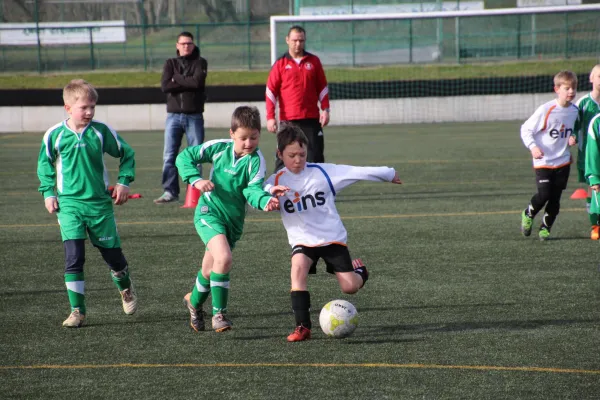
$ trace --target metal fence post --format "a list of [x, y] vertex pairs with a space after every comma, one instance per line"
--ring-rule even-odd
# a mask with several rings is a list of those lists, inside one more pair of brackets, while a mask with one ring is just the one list
[[89, 26], [91, 27], [88, 27], [89, 32], [90, 44], [90, 65], [92, 70], [96, 69], [95, 68], [94, 46], [93, 37], [93, 27]]
[[34, 12], [36, 28], [37, 44], [37, 55], [38, 69], [38, 73], [42, 73], [42, 69], [41, 48], [40, 34], [39, 21], [39, 17], [38, 0], [34, 0]]

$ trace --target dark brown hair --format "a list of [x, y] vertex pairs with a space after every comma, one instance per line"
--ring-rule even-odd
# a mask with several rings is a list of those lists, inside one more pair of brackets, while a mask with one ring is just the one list
[[281, 124], [279, 129], [277, 133], [277, 148], [280, 153], [283, 153], [284, 149], [289, 145], [293, 143], [297, 142], [304, 147], [308, 147], [308, 140], [306, 136], [302, 130], [296, 125], [292, 123], [287, 123], [285, 122]]
[[260, 132], [261, 128], [261, 120], [259, 111], [256, 107], [252, 106], [240, 106], [235, 109], [232, 116], [231, 121], [231, 131], [236, 132], [240, 128], [244, 128], [255, 129]]

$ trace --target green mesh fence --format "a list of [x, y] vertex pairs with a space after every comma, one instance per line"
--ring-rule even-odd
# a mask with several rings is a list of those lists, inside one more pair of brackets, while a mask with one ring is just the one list
[[375, 66], [414, 63], [461, 63], [580, 57], [596, 57], [600, 52], [600, 11], [576, 13], [459, 17], [428, 19], [399, 19], [315, 22], [311, 21], [291, 22], [277, 22], [276, 27], [277, 42], [276, 55], [286, 52], [285, 37], [291, 25], [301, 25], [307, 32], [307, 49], [319, 55], [325, 65], [346, 67], [361, 66]]

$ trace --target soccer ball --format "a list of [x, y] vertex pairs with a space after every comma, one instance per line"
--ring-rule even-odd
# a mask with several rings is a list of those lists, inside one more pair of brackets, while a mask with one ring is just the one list
[[343, 338], [351, 335], [357, 327], [358, 321], [358, 316], [357, 311], [353, 304], [347, 301], [338, 299], [329, 302], [321, 309], [319, 320], [321, 328], [326, 335], [337, 338]]

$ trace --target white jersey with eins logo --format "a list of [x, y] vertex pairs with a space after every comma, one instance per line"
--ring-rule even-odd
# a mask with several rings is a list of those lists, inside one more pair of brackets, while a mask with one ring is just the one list
[[533, 159], [533, 164], [534, 168], [558, 168], [571, 163], [571, 156], [569, 150], [568, 142], [569, 136], [575, 134], [575, 131], [578, 118], [578, 108], [573, 104], [563, 107], [558, 104], [557, 100], [552, 100], [539, 107], [535, 112], [521, 127], [521, 137], [525, 146], [530, 150], [535, 146], [539, 147], [544, 154], [542, 158], [538, 159]]
[[338, 192], [345, 187], [362, 180], [388, 182], [394, 178], [396, 170], [386, 167], [359, 167], [343, 165], [320, 163], [307, 163], [305, 169], [296, 175], [284, 168], [267, 179], [265, 186], [266, 191], [273, 185], [283, 185], [289, 187], [290, 191], [280, 198], [280, 212], [284, 226], [287, 232], [289, 244], [293, 247], [299, 245], [314, 247], [336, 244], [346, 245], [347, 239], [347, 233], [335, 206], [335, 199]]

